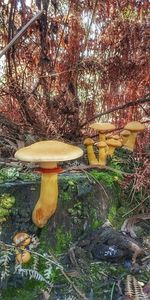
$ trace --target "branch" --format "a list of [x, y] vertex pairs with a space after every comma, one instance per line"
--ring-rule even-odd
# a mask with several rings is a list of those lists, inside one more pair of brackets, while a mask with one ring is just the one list
[[10, 49], [23, 34], [32, 23], [36, 20], [43, 14], [43, 10], [42, 10], [39, 12], [34, 16], [32, 18], [26, 25], [22, 28], [10, 42], [0, 53], [0, 58]]
[[140, 104], [147, 102], [149, 102], [150, 100], [150, 93], [148, 93], [148, 94], [143, 97], [145, 98], [141, 98], [135, 101], [131, 101], [122, 105], [120, 105], [116, 107], [110, 109], [102, 113], [97, 114], [91, 118], [87, 121], [83, 123], [80, 127], [81, 128], [88, 124], [91, 121], [102, 116], [113, 112], [119, 110], [134, 106]]

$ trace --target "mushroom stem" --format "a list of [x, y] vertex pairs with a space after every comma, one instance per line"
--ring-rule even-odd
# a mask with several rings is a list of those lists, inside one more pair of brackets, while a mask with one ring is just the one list
[[108, 155], [111, 156], [113, 156], [116, 146], [111, 146], [109, 145]]
[[99, 148], [99, 165], [104, 166], [106, 166], [107, 162], [107, 153], [106, 148]]
[[[41, 183], [40, 196], [38, 201], [33, 211], [32, 215], [32, 219], [34, 223], [37, 227], [41, 228], [46, 224], [48, 220], [54, 213], [57, 207], [58, 193], [58, 175], [55, 173], [43, 173], [41, 179]], [[57, 164], [51, 164], [51, 168], [50, 167], [50, 164], [48, 164], [49, 169], [52, 169], [52, 168], [57, 167]], [[41, 167], [43, 167], [43, 164], [41, 164]]]
[[131, 133], [126, 143], [125, 143], [123, 148], [126, 148], [130, 150], [131, 151], [135, 150], [134, 149], [135, 143], [136, 142], [137, 132], [131, 132]]
[[98, 163], [98, 161], [96, 157], [94, 152], [93, 145], [87, 145], [87, 152], [88, 160], [90, 165], [97, 165]]
[[99, 132], [99, 141], [104, 141], [105, 143], [106, 139], [105, 133]]
[[129, 136], [123, 136], [122, 134], [121, 138], [122, 136], [122, 145], [125, 145], [128, 140]]

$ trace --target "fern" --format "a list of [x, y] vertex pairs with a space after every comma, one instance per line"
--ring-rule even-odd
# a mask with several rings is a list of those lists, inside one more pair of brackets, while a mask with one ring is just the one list
[[51, 265], [46, 269], [44, 271], [44, 277], [47, 279], [45, 280], [50, 280], [52, 273], [52, 266]]
[[33, 279], [37, 280], [38, 281], [44, 282], [49, 286], [51, 286], [51, 283], [47, 280], [46, 279], [43, 275], [39, 273], [39, 272], [32, 269], [27, 268], [23, 268], [21, 264], [17, 264], [15, 265], [15, 269], [14, 273], [17, 273], [23, 277], [25, 276], [29, 278], [30, 280]]
[[34, 271], [37, 271], [38, 269], [39, 260], [39, 256], [35, 254], [32, 254], [33, 259], [33, 263], [32, 267]]
[[149, 298], [143, 291], [143, 290], [140, 284], [136, 279], [134, 276], [128, 275], [126, 280], [125, 295], [129, 297], [129, 299], [134, 300], [148, 300]]
[[1, 276], [0, 275], [1, 282], [3, 280], [10, 275], [10, 265], [11, 257], [14, 251], [14, 250], [7, 248], [5, 250], [1, 250], [0, 257], [0, 262]]

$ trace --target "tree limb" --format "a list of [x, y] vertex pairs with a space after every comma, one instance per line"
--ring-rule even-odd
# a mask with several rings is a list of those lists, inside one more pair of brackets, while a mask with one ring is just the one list
[[36, 20], [43, 14], [43, 10], [41, 10], [41, 11], [36, 14], [36, 15], [32, 17], [30, 21], [20, 30], [10, 42], [0, 53], [0, 58], [10, 49], [23, 34], [32, 23]]
[[120, 105], [116, 107], [110, 109], [104, 112], [97, 114], [91, 118], [87, 121], [82, 124], [81, 124], [80, 128], [84, 127], [85, 126], [90, 122], [95, 119], [100, 117], [104, 115], [106, 115], [113, 112], [118, 110], [123, 109], [130, 107], [150, 101], [150, 93], [148, 93], [148, 94], [144, 96], [145, 97], [139, 99], [135, 101], [131, 101], [122, 105]]

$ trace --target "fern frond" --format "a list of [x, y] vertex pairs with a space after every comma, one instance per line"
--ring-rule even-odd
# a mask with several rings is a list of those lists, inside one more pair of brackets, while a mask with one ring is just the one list
[[45, 277], [44, 279], [44, 276], [37, 271], [36, 271], [32, 269], [26, 268], [22, 268], [22, 265], [18, 264], [15, 267], [15, 272], [13, 273], [17, 273], [19, 274], [23, 277], [24, 276], [28, 277], [29, 279], [33, 279], [44, 282], [48, 285], [51, 286], [51, 284], [48, 280], [47, 281]]
[[50, 280], [52, 272], [52, 266], [51, 265], [46, 269], [44, 271], [44, 277], [48, 280]]
[[149, 300], [149, 298], [143, 291], [143, 289], [139, 282], [138, 282], [134, 276], [128, 275], [126, 280], [125, 295], [129, 297], [132, 300]]
[[32, 254], [33, 260], [33, 265], [32, 266], [34, 271], [38, 271], [39, 257], [38, 255], [34, 254]]
[[11, 257], [14, 253], [14, 250], [12, 249], [7, 248], [4, 250], [2, 249], [0, 253], [0, 264], [1, 272], [0, 277], [1, 281], [5, 279], [7, 277], [9, 277], [10, 273], [10, 265]]

